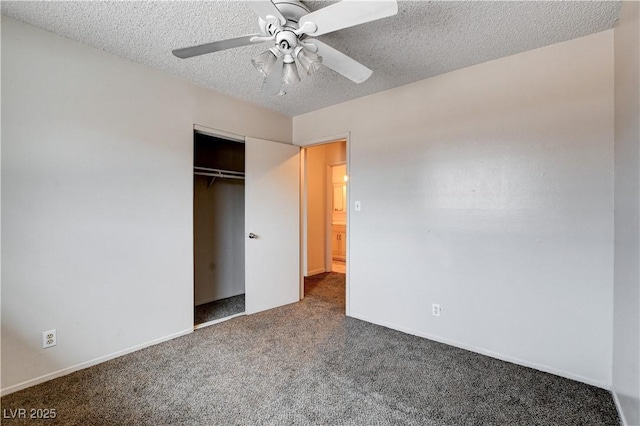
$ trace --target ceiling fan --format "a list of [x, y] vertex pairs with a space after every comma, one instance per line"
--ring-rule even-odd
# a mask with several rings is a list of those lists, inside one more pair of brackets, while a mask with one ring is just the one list
[[253, 0], [244, 2], [259, 16], [260, 33], [252, 34], [205, 44], [172, 50], [173, 55], [183, 59], [256, 43], [271, 42], [276, 44], [251, 61], [264, 77], [263, 91], [270, 95], [285, 94], [281, 89], [282, 83], [293, 84], [300, 81], [297, 65], [310, 75], [324, 65], [358, 84], [366, 80], [372, 75], [372, 70], [339, 51], [312, 37], [321, 35], [398, 14], [397, 0], [343, 0], [313, 12], [301, 0]]

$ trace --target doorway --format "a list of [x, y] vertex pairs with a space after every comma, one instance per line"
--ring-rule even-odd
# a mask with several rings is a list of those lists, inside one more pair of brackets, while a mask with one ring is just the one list
[[302, 208], [303, 228], [303, 245], [302, 249], [303, 275], [301, 296], [320, 285], [341, 286], [343, 296], [346, 300], [346, 277], [348, 265], [347, 251], [348, 189], [347, 152], [347, 142], [345, 138], [304, 148], [303, 159], [303, 204]]
[[230, 140], [194, 131], [194, 192], [193, 196], [194, 228], [194, 327], [199, 328], [245, 313], [245, 243], [244, 232], [245, 194], [245, 144], [240, 141]]

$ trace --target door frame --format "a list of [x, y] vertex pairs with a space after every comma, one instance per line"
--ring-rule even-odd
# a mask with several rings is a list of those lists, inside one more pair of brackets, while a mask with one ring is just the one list
[[[195, 164], [195, 133], [198, 133], [239, 143], [246, 144], [246, 137], [244, 136], [200, 125], [194, 123], [192, 128], [191, 149], [192, 154], [191, 161], [191, 172], [193, 172], [193, 168]], [[191, 227], [192, 230], [191, 235], [192, 240], [191, 243], [192, 251], [191, 255], [192, 261], [192, 305], [194, 305], [195, 295], [195, 234], [194, 212], [195, 193], [194, 191], [195, 181], [192, 185], [192, 196], [190, 205], [192, 222]], [[195, 325], [195, 317], [192, 318], [193, 330], [195, 330], [225, 321], [246, 314], [246, 304], [245, 311], [227, 317], [206, 322], [201, 324]], [[193, 316], [195, 306], [191, 306], [191, 311]]]
[[[300, 299], [304, 299], [304, 273], [307, 268], [307, 209], [306, 162], [307, 156], [305, 148], [321, 145], [344, 141], [346, 144], [346, 161], [347, 173], [349, 177], [347, 184], [347, 210], [346, 231], [347, 235], [346, 254], [347, 263], [345, 291], [346, 315], [350, 316], [350, 299], [349, 295], [350, 271], [349, 265], [351, 257], [350, 244], [351, 202], [351, 192], [350, 185], [352, 180], [351, 175], [350, 132], [346, 132], [327, 136], [311, 140], [293, 143], [302, 148], [300, 158], [301, 163], [300, 184], [301, 193], [300, 202], [300, 222], [301, 226], [300, 241], [301, 266], [300, 271]], [[331, 236], [327, 234], [328, 242], [331, 242]], [[325, 265], [328, 263], [325, 252]], [[325, 220], [330, 224], [330, 217]], [[329, 255], [332, 248], [328, 247]]]

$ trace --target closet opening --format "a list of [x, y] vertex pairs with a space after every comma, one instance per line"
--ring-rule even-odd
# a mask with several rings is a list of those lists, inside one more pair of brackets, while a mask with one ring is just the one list
[[231, 140], [194, 130], [194, 192], [193, 196], [194, 228], [194, 327], [198, 328], [216, 323], [243, 314], [245, 310], [245, 240], [244, 236], [245, 210], [245, 144], [239, 140]]

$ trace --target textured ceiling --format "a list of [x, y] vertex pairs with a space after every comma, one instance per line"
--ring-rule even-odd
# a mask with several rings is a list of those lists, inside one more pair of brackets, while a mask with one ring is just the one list
[[[172, 49], [258, 32], [257, 18], [251, 9], [240, 1], [114, 1], [71, 1], [65, 2], [43, 1], [1, 1], [2, 14], [201, 85], [291, 116], [300, 114], [472, 65], [612, 28], [621, 6], [618, 1], [591, 2], [575, 1], [471, 1], [461, 2], [439, 1], [399, 1], [399, 14], [395, 16], [322, 36], [318, 38], [373, 69], [373, 76], [359, 85], [324, 67], [312, 78], [301, 74], [303, 81], [295, 85], [286, 87], [287, 95], [278, 97], [264, 95], [261, 90], [262, 79], [251, 63], [251, 59], [266, 49], [267, 44], [252, 45], [184, 60], [179, 59], [170, 54]], [[305, 1], [313, 11], [334, 2]]]

